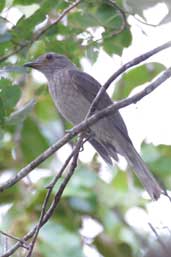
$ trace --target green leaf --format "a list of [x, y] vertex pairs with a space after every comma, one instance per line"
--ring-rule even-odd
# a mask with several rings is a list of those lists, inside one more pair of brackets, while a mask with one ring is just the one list
[[33, 44], [32, 45], [29, 50], [29, 54], [30, 56], [34, 56], [34, 58], [35, 58], [45, 53], [46, 49], [46, 45], [44, 41], [45, 40], [38, 40]]
[[89, 27], [95, 27], [99, 26], [99, 24], [95, 17], [91, 13], [87, 12], [85, 16], [85, 13], [78, 12], [74, 12], [70, 14], [69, 14], [68, 18], [69, 26], [74, 27], [72, 28], [77, 28], [78, 30], [78, 28], [83, 30]]
[[21, 91], [19, 87], [15, 85], [11, 85], [11, 82], [9, 80], [5, 79], [1, 79], [0, 82], [0, 90], [1, 108], [5, 109], [4, 110], [5, 114], [9, 113], [11, 109], [15, 106], [19, 99], [21, 95]]
[[98, 180], [96, 184], [96, 188], [95, 189], [99, 197], [99, 200], [98, 198], [100, 205], [104, 206], [103, 205], [107, 206], [107, 208], [115, 207], [114, 206], [115, 204], [118, 199], [116, 199], [116, 191], [111, 183], [110, 184], [103, 182], [105, 181], [99, 180]]
[[0, 96], [0, 125], [1, 127], [4, 123], [5, 116], [5, 112], [3, 102]]
[[0, 3], [0, 11], [2, 11], [5, 6], [5, 2], [7, 2], [5, 0], [1, 0]]
[[115, 233], [115, 239], [118, 240], [120, 239], [120, 233], [122, 229], [122, 225], [121, 221], [120, 221], [118, 216], [113, 209], [106, 208], [102, 207], [101, 209], [100, 207], [100, 219], [102, 222], [105, 231], [111, 238]]
[[81, 213], [87, 214], [91, 214], [96, 212], [97, 204], [97, 202], [95, 196], [91, 196], [91, 197], [85, 199], [78, 197], [72, 197], [69, 199], [69, 203], [70, 207], [76, 211], [83, 212]]
[[96, 13], [95, 13], [97, 21], [98, 21], [98, 25], [101, 25], [107, 28], [109, 28], [113, 30], [115, 29], [119, 29], [122, 23], [122, 20], [118, 13], [116, 9], [111, 6], [106, 4], [101, 4], [97, 9]]
[[139, 85], [141, 85], [152, 80], [155, 77], [162, 71], [165, 69], [164, 65], [163, 65], [159, 63], [147, 63], [149, 64], [140, 65], [140, 66], [133, 69], [127, 73], [123, 75], [119, 82], [117, 82], [114, 93], [113, 98], [119, 100], [117, 99], [121, 99], [127, 97], [132, 90]]
[[[46, 96], [44, 93], [43, 97], [40, 97], [39, 100], [36, 105], [35, 108], [36, 115], [43, 121], [48, 121], [46, 122], [53, 120], [58, 120], [59, 118], [58, 113], [54, 105], [50, 96], [46, 94]], [[44, 87], [41, 89], [43, 90], [46, 88]], [[50, 112], [48, 111], [51, 110]], [[39, 89], [40, 91], [40, 88]]]
[[60, 224], [55, 223], [51, 221], [49, 221], [41, 230], [39, 234], [39, 238], [41, 239], [40, 244], [40, 252], [44, 255], [42, 256], [53, 257], [59, 256], [64, 257], [82, 257], [84, 256], [82, 251], [81, 240], [77, 233], [72, 233]]
[[119, 244], [120, 243], [117, 243], [110, 237], [104, 233], [101, 233], [100, 235], [96, 237], [95, 242], [95, 244], [99, 252], [105, 257], [125, 257], [123, 256], [129, 257], [133, 257], [131, 249], [129, 245], [123, 242]]
[[115, 54], [121, 55], [124, 48], [129, 46], [132, 40], [132, 36], [130, 31], [129, 29], [125, 29], [124, 31], [117, 35], [112, 37], [109, 37], [110, 34], [108, 33], [103, 33], [103, 47], [106, 52], [110, 55]]
[[[37, 11], [35, 11], [33, 15], [32, 15], [27, 18], [24, 17], [26, 16], [22, 16], [20, 20], [19, 20], [17, 24], [11, 31], [12, 36], [14, 41], [21, 44], [31, 40], [32, 39], [32, 35], [36, 25], [37, 25], [42, 22], [49, 11], [50, 11], [53, 6], [53, 1], [51, 6], [49, 3], [50, 2], [46, 0]], [[21, 39], [21, 33], [22, 35], [22, 42]], [[54, 3], [55, 5], [55, 2]]]
[[128, 178], [127, 173], [122, 171], [118, 169], [117, 173], [113, 180], [112, 179], [112, 184], [115, 189], [115, 190], [125, 192], [129, 191], [128, 190]]
[[12, 50], [12, 42], [10, 41], [4, 41], [6, 42], [1, 42], [0, 45], [0, 52], [1, 58], [4, 54], [5, 56], [7, 51], [8, 52], [11, 48]]
[[13, 4], [16, 5], [30, 5], [36, 3], [40, 3], [40, 0], [14, 0]]
[[27, 118], [24, 122], [23, 127], [21, 133], [21, 146], [24, 159], [26, 162], [30, 162], [32, 160], [36, 157], [46, 149], [49, 147], [47, 140], [43, 135], [40, 128], [39, 128], [37, 124], [33, 119], [29, 118]]
[[170, 176], [171, 158], [171, 146], [163, 145], [155, 146], [151, 144], [143, 144], [142, 147], [142, 154], [143, 158], [148, 165], [151, 170], [155, 172], [154, 173], [163, 177], [163, 178], [169, 176]]
[[94, 64], [96, 62], [98, 55], [99, 51], [98, 51], [97, 47], [96, 47], [92, 45], [90, 45], [89, 47], [88, 45], [86, 52], [86, 56], [89, 60], [91, 63], [92, 64]]
[[77, 170], [77, 176], [73, 176], [68, 185], [64, 193], [64, 196], [80, 196], [85, 197], [90, 195], [93, 193], [89, 189], [94, 187], [95, 186], [98, 179], [97, 175], [92, 171], [83, 166], [80, 166]]

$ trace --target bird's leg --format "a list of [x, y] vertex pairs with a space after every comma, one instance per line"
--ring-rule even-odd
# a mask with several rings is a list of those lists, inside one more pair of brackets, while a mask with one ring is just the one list
[[89, 129], [88, 128], [85, 132], [81, 132], [84, 134], [80, 134], [79, 137], [81, 135], [83, 138], [83, 143], [81, 149], [80, 147], [80, 151], [81, 153], [84, 149], [84, 143], [85, 143], [90, 140], [90, 139], [94, 137], [94, 132], [93, 132]]

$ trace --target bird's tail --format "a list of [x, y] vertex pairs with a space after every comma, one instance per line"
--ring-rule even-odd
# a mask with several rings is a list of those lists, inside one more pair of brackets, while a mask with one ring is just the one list
[[160, 196], [163, 190], [162, 189], [156, 180], [150, 172], [147, 167], [143, 160], [142, 160], [140, 156], [132, 145], [130, 143], [129, 148], [129, 152], [128, 150], [126, 154], [125, 152], [125, 156], [129, 164], [133, 168], [135, 173], [147, 191], [151, 197], [152, 199], [157, 200]]

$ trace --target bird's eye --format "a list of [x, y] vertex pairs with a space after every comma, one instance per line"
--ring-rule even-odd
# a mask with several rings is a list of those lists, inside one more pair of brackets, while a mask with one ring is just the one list
[[47, 54], [46, 57], [47, 60], [52, 60], [53, 59], [53, 55], [51, 54]]

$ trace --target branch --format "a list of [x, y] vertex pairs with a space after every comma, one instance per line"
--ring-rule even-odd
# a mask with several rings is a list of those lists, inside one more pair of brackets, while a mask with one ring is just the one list
[[62, 18], [74, 8], [82, 1], [80, 0], [76, 0], [76, 1], [63, 11], [55, 21], [47, 27], [42, 30], [41, 31], [38, 35], [35, 36], [35, 40], [37, 40], [51, 28], [59, 23], [59, 20], [60, 22]]
[[[72, 152], [67, 159], [59, 172], [55, 177], [51, 183], [46, 187], [48, 190], [42, 206], [42, 210], [40, 216], [39, 221], [36, 227], [33, 239], [31, 243], [29, 251], [26, 257], [31, 257], [32, 252], [38, 236], [38, 234], [41, 228], [50, 218], [53, 215], [54, 211], [58, 204], [64, 190], [75, 169], [76, 166], [79, 153], [79, 151], [83, 141], [83, 137], [80, 137], [80, 138], [76, 145], [74, 150]], [[68, 173], [66, 177], [60, 187], [54, 199], [55, 199], [48, 212], [46, 212], [47, 205], [51, 195], [53, 189], [55, 185], [58, 180], [62, 175], [65, 169], [69, 163], [72, 158], [73, 156], [73, 160]]]
[[137, 57], [130, 61], [125, 64], [112, 75], [107, 81], [104, 85], [99, 91], [93, 101], [90, 107], [89, 111], [87, 115], [91, 114], [95, 111], [97, 104], [100, 99], [101, 95], [105, 92], [112, 82], [115, 80], [122, 74], [130, 68], [137, 65], [138, 64], [146, 60], [157, 53], [161, 51], [170, 47], [171, 47], [171, 41], [169, 41], [164, 44], [159, 46], [154, 49], [147, 52]]
[[76, 0], [75, 2], [65, 9], [64, 10], [57, 18], [54, 22], [44, 29], [31, 40], [24, 44], [20, 45], [14, 50], [6, 55], [5, 55], [1, 57], [0, 58], [0, 62], [2, 62], [9, 58], [11, 56], [18, 53], [19, 52], [25, 48], [31, 45], [37, 40], [51, 28], [61, 21], [65, 15], [66, 15], [82, 1], [80, 0]]
[[0, 234], [1, 234], [7, 237], [12, 239], [21, 243], [23, 248], [29, 249], [29, 247], [26, 241], [23, 240], [17, 237], [4, 232], [5, 231], [0, 230]]
[[[53, 180], [48, 187], [48, 191], [47, 193], [43, 204], [41, 213], [39, 221], [37, 225], [33, 227], [33, 229], [29, 232], [4, 254], [0, 256], [3, 257], [8, 257], [12, 255], [18, 248], [22, 246], [22, 242], [25, 242], [34, 236], [33, 240], [30, 247], [27, 257], [30, 257], [36, 240], [40, 229], [49, 219], [53, 214], [58, 204], [64, 190], [71, 177], [73, 174], [76, 167], [80, 148], [82, 147], [83, 141], [83, 137], [80, 137], [74, 149], [70, 155], [65, 162], [60, 171]], [[57, 181], [62, 174], [72, 157], [73, 157], [73, 161], [72, 162], [68, 173], [63, 181], [60, 186], [58, 191], [57, 192], [51, 205], [48, 210], [49, 211], [46, 211], [46, 207], [51, 193]]]
[[71, 164], [69, 171], [67, 175], [64, 179], [59, 189], [56, 194], [52, 203], [45, 215], [41, 225], [44, 225], [49, 219], [53, 214], [57, 205], [58, 204], [64, 190], [71, 177], [72, 176], [77, 165], [77, 161], [80, 149], [82, 147], [83, 141], [83, 134], [79, 139], [76, 145], [75, 152], [72, 163]]
[[112, 104], [106, 108], [102, 110], [97, 112], [87, 119], [83, 121], [79, 124], [72, 128], [69, 133], [65, 134], [64, 137], [50, 147], [30, 163], [22, 169], [16, 175], [0, 185], [0, 192], [1, 192], [15, 184], [24, 177], [41, 163], [55, 152], [75, 136], [82, 131], [85, 130], [100, 119], [122, 108], [137, 102], [147, 95], [149, 94], [170, 77], [171, 77], [171, 68], [166, 69], [162, 74], [148, 86], [145, 89], [131, 97], [128, 97], [123, 100], [117, 102]]
[[170, 256], [170, 252], [169, 252], [165, 243], [163, 242], [158, 233], [152, 224], [149, 222], [148, 224], [150, 228], [156, 237], [158, 242], [163, 250], [165, 252], [166, 256]]

